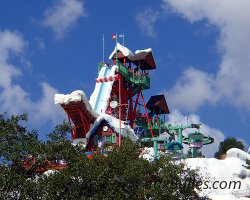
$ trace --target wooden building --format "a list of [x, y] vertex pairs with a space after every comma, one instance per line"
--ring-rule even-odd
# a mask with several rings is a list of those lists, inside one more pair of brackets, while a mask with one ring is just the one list
[[[105, 144], [108, 146], [118, 146], [119, 144], [119, 119], [116, 118], [109, 115], [104, 114], [98, 118], [96, 123], [95, 123], [87, 134], [86, 137], [88, 142], [87, 143], [87, 147], [88, 151], [93, 151], [97, 149], [103, 147], [101, 146]], [[134, 132], [129, 125], [125, 124], [122, 121], [121, 126], [121, 137], [124, 138], [129, 138], [133, 141], [139, 140], [138, 139]]]

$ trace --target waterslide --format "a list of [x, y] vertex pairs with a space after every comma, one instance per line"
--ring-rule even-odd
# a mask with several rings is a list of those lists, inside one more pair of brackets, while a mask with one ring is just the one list
[[[108, 105], [108, 101], [110, 97], [114, 81], [108, 81], [110, 82], [96, 83], [96, 85], [94, 91], [91, 96], [89, 102], [96, 113], [101, 114], [105, 113]], [[115, 75], [115, 73], [118, 69], [118, 66], [115, 65], [111, 67], [113, 68], [107, 67], [102, 67], [102, 68], [99, 74], [98, 79]]]
[[[60, 104], [67, 113], [69, 117], [75, 126], [73, 127], [75, 128], [74, 135], [72, 131], [72, 139], [84, 138], [89, 130], [90, 124], [93, 124], [99, 116], [101, 114], [105, 114], [108, 104], [109, 99], [111, 94], [112, 88], [114, 81], [108, 81], [110, 82], [96, 83], [94, 91], [91, 96], [89, 102], [84, 92], [80, 90], [75, 91], [70, 94], [55, 94], [54, 98], [55, 104]], [[99, 74], [98, 79], [115, 75], [115, 72], [119, 69], [116, 65], [111, 68], [107, 66], [102, 68]]]

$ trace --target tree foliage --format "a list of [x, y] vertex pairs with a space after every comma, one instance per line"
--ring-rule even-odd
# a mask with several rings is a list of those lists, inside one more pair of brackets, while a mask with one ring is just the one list
[[[48, 140], [44, 141], [39, 140], [37, 131], [30, 131], [22, 125], [27, 119], [27, 114], [8, 117], [3, 113], [0, 117], [0, 199], [207, 199], [204, 197], [198, 197], [197, 190], [198, 192], [201, 180], [197, 173], [185, 167], [183, 163], [179, 162], [178, 164], [174, 161], [167, 157], [161, 157], [158, 161], [150, 162], [140, 157], [140, 151], [137, 145], [128, 140], [120, 149], [116, 148], [106, 157], [97, 152], [91, 159], [87, 158], [84, 151], [81, 146], [73, 146], [67, 138], [69, 131], [69, 127], [65, 122], [61, 125], [56, 126], [54, 131], [48, 135]], [[47, 166], [58, 159], [63, 160], [67, 163], [68, 167], [59, 171], [54, 171], [49, 175], [42, 173], [37, 173], [37, 170]], [[29, 163], [32, 159], [31, 167], [27, 168], [25, 164]]]
[[250, 160], [247, 159], [246, 162], [246, 168], [250, 170]]
[[214, 156], [217, 158], [218, 158], [222, 157], [220, 156], [226, 153], [227, 151], [228, 150], [232, 148], [238, 148], [242, 150], [244, 150], [244, 144], [240, 141], [234, 137], [230, 137], [221, 142], [219, 146], [219, 150], [216, 152]]

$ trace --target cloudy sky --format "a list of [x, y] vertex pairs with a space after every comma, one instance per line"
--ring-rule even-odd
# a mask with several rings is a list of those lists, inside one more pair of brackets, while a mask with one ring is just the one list
[[59, 107], [54, 104], [53, 99], [54, 93], [70, 93], [75, 90], [80, 89], [90, 96], [94, 88], [97, 75], [97, 63], [102, 60], [102, 35], [105, 34], [105, 51], [106, 61], [115, 44], [110, 35], [117, 33], [125, 33], [125, 45], [133, 52], [138, 49], [152, 48], [156, 63], [158, 69], [151, 73], [151, 89], [143, 93], [147, 100], [151, 95], [164, 93], [170, 108], [171, 114], [168, 119], [174, 124], [191, 122], [202, 123], [202, 129], [205, 134], [215, 137], [216, 141], [211, 147], [206, 147], [206, 155], [212, 155], [217, 148], [220, 141], [227, 137], [236, 137], [240, 139], [248, 146], [250, 139], [250, 70], [250, 0], [211, 0], [207, 1], [191, 0], [159, 0], [119, 1], [55, 0], [34, 1], [2, 0], [0, 6], [0, 113], [7, 112], [13, 114], [28, 112], [31, 126], [39, 130], [40, 138], [45, 138], [46, 132], [50, 131], [55, 124], [62, 121], [65, 115]]

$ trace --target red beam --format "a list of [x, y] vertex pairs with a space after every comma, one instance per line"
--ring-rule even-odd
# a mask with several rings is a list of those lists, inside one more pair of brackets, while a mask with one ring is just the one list
[[[87, 132], [86, 126], [84, 126], [85, 123], [83, 122], [86, 122], [87, 125], [88, 122], [84, 116], [82, 114], [80, 109], [79, 112], [82, 122], [82, 124], [84, 127], [85, 135]], [[84, 121], [84, 120], [85, 120], [86, 121]]]
[[151, 126], [148, 115], [147, 110], [143, 96], [142, 92], [140, 90], [141, 94], [143, 103], [144, 106], [147, 119], [149, 125], [150, 131], [152, 138], [154, 137], [154, 134], [153, 134]]
[[[72, 128], [70, 117], [67, 111], [67, 114], [70, 126], [71, 130], [71, 141], [73, 141], [74, 137], [73, 133]], [[75, 127], [74, 128], [75, 130]]]
[[140, 86], [138, 91], [136, 100], [133, 113], [132, 113], [130, 122], [130, 126], [133, 127], [134, 119], [136, 111], [137, 106], [139, 99], [139, 97], [141, 92], [141, 88]]

